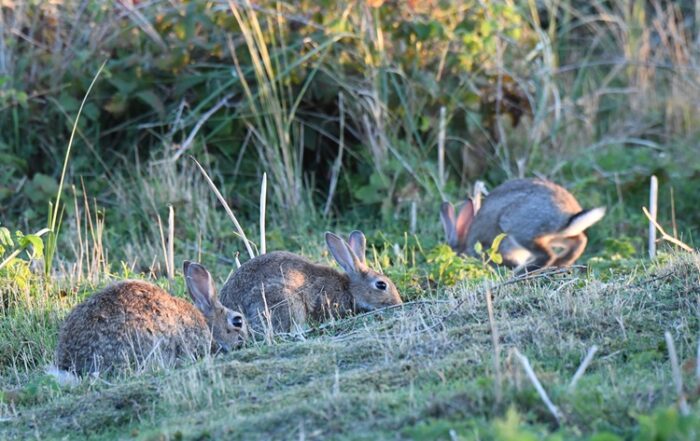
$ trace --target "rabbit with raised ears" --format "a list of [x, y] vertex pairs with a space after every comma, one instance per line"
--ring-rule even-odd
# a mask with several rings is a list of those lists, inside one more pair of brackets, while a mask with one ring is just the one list
[[211, 275], [202, 265], [184, 261], [184, 273], [187, 289], [196, 307], [186, 300], [172, 296], [157, 286], [141, 280], [128, 280], [115, 283], [94, 294], [82, 303], [75, 307], [65, 320], [60, 330], [56, 355], [56, 365], [60, 369], [81, 374], [91, 372], [103, 372], [133, 364], [139, 365], [151, 360], [168, 365], [182, 358], [197, 358], [211, 351], [227, 351], [242, 345], [247, 336], [247, 326], [243, 315], [224, 307], [218, 300]]
[[252, 330], [261, 333], [270, 328], [276, 332], [288, 332], [293, 330], [295, 325], [304, 325], [308, 320], [323, 321], [331, 317], [339, 317], [402, 303], [399, 293], [390, 279], [368, 267], [365, 260], [366, 239], [362, 232], [353, 230], [347, 242], [340, 237], [328, 231], [325, 235], [327, 248], [345, 272], [340, 272], [328, 266], [316, 264], [299, 255], [284, 251], [277, 251], [258, 256], [246, 262], [234, 273], [221, 290], [221, 300], [224, 305], [243, 312]]
[[550, 181], [536, 178], [511, 180], [497, 187], [486, 198], [477, 212], [471, 200], [467, 200], [456, 213], [451, 203], [445, 201], [441, 207], [441, 218], [448, 244], [455, 252], [478, 257], [474, 247], [478, 241], [487, 249], [500, 233], [506, 234], [499, 248], [504, 264], [518, 271], [528, 271], [551, 266], [561, 267], [573, 264], [585, 250], [587, 239], [584, 231], [604, 217], [605, 207], [583, 210], [572, 194], [562, 187]]

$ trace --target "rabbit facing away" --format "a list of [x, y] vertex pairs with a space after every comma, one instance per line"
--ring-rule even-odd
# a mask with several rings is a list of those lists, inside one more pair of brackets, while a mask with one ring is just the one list
[[221, 300], [224, 305], [243, 312], [251, 329], [259, 333], [270, 327], [276, 332], [291, 332], [294, 326], [306, 323], [308, 319], [323, 321], [333, 317], [340, 318], [354, 313], [367, 311], [402, 303], [399, 293], [390, 279], [368, 267], [365, 260], [366, 239], [362, 232], [353, 230], [347, 242], [335, 234], [327, 232], [325, 238], [328, 249], [345, 273], [340, 272], [328, 266], [316, 264], [299, 255], [284, 251], [277, 251], [258, 256], [244, 263], [231, 277], [221, 289]]
[[56, 353], [56, 364], [59, 369], [79, 374], [101, 372], [154, 360], [169, 366], [181, 358], [198, 358], [211, 351], [228, 351], [241, 345], [247, 337], [247, 326], [243, 315], [226, 308], [219, 302], [211, 275], [202, 265], [185, 261], [183, 266], [187, 289], [195, 305], [171, 295], [156, 285], [141, 280], [128, 280], [115, 283], [94, 294], [72, 310], [61, 327]]
[[584, 231], [605, 216], [605, 206], [584, 211], [572, 194], [562, 187], [550, 181], [536, 178], [511, 180], [495, 188], [486, 198], [476, 213], [471, 199], [466, 201], [456, 215], [453, 205], [445, 201], [441, 207], [441, 218], [448, 244], [455, 252], [478, 257], [474, 248], [477, 242], [488, 248], [500, 233], [507, 234], [498, 248], [505, 265], [518, 271], [528, 271], [551, 266], [561, 267], [573, 264], [584, 251], [588, 240]]

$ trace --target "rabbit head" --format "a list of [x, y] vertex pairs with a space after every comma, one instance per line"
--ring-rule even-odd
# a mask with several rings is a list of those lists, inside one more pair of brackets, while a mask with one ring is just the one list
[[359, 231], [353, 231], [350, 235], [348, 242], [333, 233], [327, 232], [325, 236], [328, 249], [338, 263], [345, 271], [349, 277], [350, 284], [349, 289], [352, 296], [355, 309], [359, 311], [369, 311], [383, 307], [402, 304], [398, 290], [389, 278], [369, 268], [366, 263], [365, 258], [366, 239], [363, 233]]
[[472, 222], [475, 214], [474, 204], [470, 198], [460, 208], [458, 215], [456, 215], [454, 206], [449, 202], [442, 202], [440, 214], [448, 245], [458, 254], [465, 253], [467, 245], [467, 236]]
[[241, 346], [247, 338], [247, 324], [242, 314], [234, 311], [222, 305], [218, 298], [213, 280], [209, 272], [200, 264], [184, 260], [183, 269], [188, 292], [194, 303], [204, 316], [211, 330], [215, 349], [226, 352], [230, 350]]

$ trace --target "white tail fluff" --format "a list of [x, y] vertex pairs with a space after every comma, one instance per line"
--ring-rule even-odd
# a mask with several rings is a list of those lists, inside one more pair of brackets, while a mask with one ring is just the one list
[[49, 376], [53, 377], [58, 384], [63, 387], [75, 387], [80, 383], [80, 379], [74, 374], [68, 371], [64, 371], [53, 365], [51, 365], [46, 367], [45, 372]]
[[557, 236], [570, 237], [578, 235], [603, 218], [606, 212], [606, 207], [598, 207], [593, 209], [581, 212], [573, 217], [566, 228], [557, 234]]

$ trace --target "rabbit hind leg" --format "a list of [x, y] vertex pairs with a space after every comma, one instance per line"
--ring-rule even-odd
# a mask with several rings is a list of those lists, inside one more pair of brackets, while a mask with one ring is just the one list
[[587, 239], [586, 234], [582, 233], [573, 237], [560, 238], [552, 241], [551, 245], [555, 248], [562, 248], [561, 252], [557, 253], [556, 258], [553, 264], [555, 266], [563, 267], [572, 265], [581, 255], [584, 251], [587, 244]]

